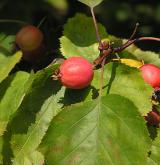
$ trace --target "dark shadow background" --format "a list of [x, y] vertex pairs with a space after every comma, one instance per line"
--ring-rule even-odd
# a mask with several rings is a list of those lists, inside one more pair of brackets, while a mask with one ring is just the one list
[[[106, 28], [109, 34], [124, 38], [128, 38], [132, 32], [137, 21], [140, 25], [136, 37], [143, 36], [147, 36], [160, 37], [160, 0], [104, 0], [95, 10], [98, 21], [102, 23]], [[59, 9], [48, 3], [44, 0], [0, 0], [0, 19], [16, 19], [21, 20], [27, 22], [31, 24], [38, 25], [41, 19], [46, 16], [46, 20], [41, 27], [41, 30], [45, 33], [46, 39], [51, 45], [53, 49], [57, 49], [59, 46], [58, 36], [59, 38], [61, 36], [64, 24], [68, 18], [73, 16], [77, 12], [82, 12], [90, 15], [89, 8], [82, 4], [76, 0], [68, 0], [68, 9], [64, 10]], [[4, 32], [8, 34], [14, 34], [20, 29], [21, 25], [16, 24], [12, 23], [0, 23], [0, 32]], [[147, 42], [139, 43], [138, 46], [145, 50], [150, 50], [158, 52], [160, 51], [160, 46], [158, 42]]]

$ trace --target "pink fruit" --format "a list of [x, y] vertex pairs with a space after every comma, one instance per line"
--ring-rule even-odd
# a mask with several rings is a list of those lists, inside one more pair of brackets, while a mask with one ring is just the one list
[[88, 86], [91, 82], [93, 78], [94, 73], [93, 71], [93, 67], [91, 63], [84, 58], [82, 57], [71, 57], [64, 61], [60, 67], [60, 80], [62, 84], [68, 88], [75, 89], [81, 89]]
[[146, 82], [152, 86], [153, 88], [158, 87], [160, 87], [160, 68], [159, 68], [156, 66], [152, 64], [147, 64], [143, 65], [141, 68], [140, 66], [141, 73], [142, 71], [142, 76], [145, 81]]

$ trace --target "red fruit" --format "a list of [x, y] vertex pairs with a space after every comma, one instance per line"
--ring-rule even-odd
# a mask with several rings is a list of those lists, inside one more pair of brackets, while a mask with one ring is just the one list
[[28, 52], [33, 51], [39, 48], [40, 47], [43, 40], [43, 35], [41, 31], [36, 27], [31, 25], [29, 25], [24, 27], [17, 33], [16, 38], [16, 42], [17, 44], [23, 52], [27, 51]]
[[92, 64], [85, 59], [86, 58], [80, 57], [71, 57], [64, 61], [60, 67], [60, 80], [64, 86], [68, 87], [66, 88], [77, 89], [81, 89], [88, 86], [91, 82], [93, 78], [94, 72], [93, 73], [93, 68]]
[[141, 72], [142, 70], [142, 76], [145, 81], [146, 82], [152, 86], [153, 88], [158, 87], [160, 87], [160, 68], [159, 68], [156, 66], [152, 64], [147, 64], [143, 65], [142, 67], [140, 67]]

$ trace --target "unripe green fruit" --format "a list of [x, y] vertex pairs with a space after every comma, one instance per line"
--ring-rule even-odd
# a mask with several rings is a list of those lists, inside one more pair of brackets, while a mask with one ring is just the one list
[[60, 72], [59, 74], [61, 83], [68, 88], [75, 89], [81, 89], [88, 86], [91, 82], [93, 78], [94, 73], [93, 71], [93, 67], [91, 63], [89, 61], [82, 57], [71, 57], [64, 61], [60, 67]]
[[142, 71], [142, 76], [145, 81], [146, 82], [152, 86], [153, 88], [158, 87], [160, 87], [160, 68], [159, 68], [156, 66], [152, 64], [147, 64], [143, 65], [141, 68], [140, 66], [141, 73]]
[[43, 35], [41, 31], [36, 27], [32, 25], [29, 25], [24, 27], [17, 33], [16, 38], [16, 43], [23, 52], [26, 52], [33, 51], [39, 48], [40, 47], [43, 40]]

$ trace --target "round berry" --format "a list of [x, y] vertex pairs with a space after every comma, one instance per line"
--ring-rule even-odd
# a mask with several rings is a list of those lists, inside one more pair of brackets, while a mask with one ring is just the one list
[[16, 35], [16, 43], [20, 48], [23, 51], [31, 51], [35, 50], [39, 48], [43, 40], [43, 35], [41, 31], [36, 27], [32, 25], [30, 25], [23, 27]]
[[146, 82], [152, 86], [153, 88], [158, 87], [160, 87], [160, 68], [159, 68], [156, 66], [152, 64], [147, 64], [143, 65], [141, 68], [140, 66], [141, 73], [142, 71], [142, 76], [145, 81]]
[[93, 71], [93, 67], [91, 63], [84, 58], [82, 57], [71, 57], [64, 61], [60, 67], [60, 80], [62, 84], [68, 88], [75, 89], [81, 89], [88, 86], [91, 82], [93, 78], [94, 73]]

